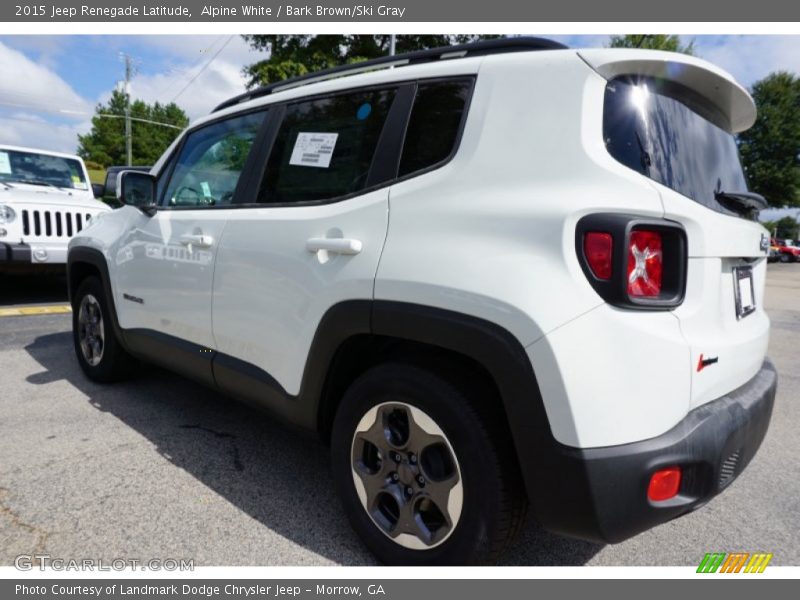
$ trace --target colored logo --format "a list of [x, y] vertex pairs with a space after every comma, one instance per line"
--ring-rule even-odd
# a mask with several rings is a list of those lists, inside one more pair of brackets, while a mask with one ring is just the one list
[[703, 559], [700, 563], [697, 569], [696, 573], [763, 573], [773, 556], [773, 553], [706, 553]]

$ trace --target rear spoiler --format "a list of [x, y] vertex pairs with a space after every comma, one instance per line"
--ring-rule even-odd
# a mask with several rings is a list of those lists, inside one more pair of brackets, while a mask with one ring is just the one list
[[738, 133], [751, 127], [756, 120], [757, 112], [754, 102], [747, 90], [743, 87], [727, 72], [701, 59], [683, 54], [659, 51], [617, 48], [579, 50], [579, 55], [591, 68], [608, 80], [622, 76], [638, 76], [659, 78], [681, 84], [703, 98], [726, 117], [732, 133]]

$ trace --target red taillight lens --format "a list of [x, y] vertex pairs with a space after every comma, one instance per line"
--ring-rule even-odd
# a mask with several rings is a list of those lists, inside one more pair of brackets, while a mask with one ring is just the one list
[[633, 230], [630, 235], [627, 266], [627, 292], [630, 297], [657, 297], [661, 294], [663, 267], [662, 236], [658, 232], [646, 230]]
[[584, 252], [589, 266], [592, 272], [598, 279], [609, 280], [612, 274], [612, 255], [613, 239], [611, 234], [604, 232], [586, 232], [584, 239]]
[[652, 501], [662, 501], [667, 500], [676, 496], [680, 490], [681, 478], [681, 468], [677, 466], [656, 471], [651, 477], [647, 494], [648, 498]]

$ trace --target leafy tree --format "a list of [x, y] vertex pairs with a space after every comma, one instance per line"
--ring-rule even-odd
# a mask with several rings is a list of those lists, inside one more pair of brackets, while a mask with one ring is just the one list
[[[348, 64], [387, 55], [389, 50], [390, 35], [244, 35], [245, 39], [254, 49], [271, 52], [268, 58], [245, 67], [244, 72], [248, 79], [249, 88], [274, 82], [343, 64]], [[468, 42], [480, 39], [496, 38], [501, 36], [473, 35], [397, 35], [396, 40], [396, 52], [400, 53]]]
[[763, 227], [769, 231], [771, 235], [774, 235], [776, 228], [777, 221], [768, 220], [764, 220], [766, 221], [760, 221], [760, 223]]
[[787, 239], [798, 240], [798, 223], [792, 216], [785, 216], [775, 222], [775, 228], [769, 231], [776, 231], [776, 237], [780, 239]]
[[[126, 94], [114, 90], [108, 104], [97, 104], [90, 132], [85, 135], [78, 135], [78, 153], [82, 158], [106, 167], [114, 165], [126, 165], [125, 118]], [[133, 165], [152, 165], [181, 131], [172, 127], [132, 120], [131, 124]], [[183, 110], [173, 103], [163, 105], [157, 102], [151, 105], [139, 100], [131, 102], [131, 117], [175, 126], [182, 129], [188, 125], [189, 119]]]
[[751, 91], [758, 110], [758, 118], [753, 127], [739, 135], [739, 145], [743, 163], [748, 175], [750, 186], [753, 190], [765, 196], [772, 206], [800, 206], [800, 78], [787, 72], [776, 72], [755, 83]]
[[609, 47], [616, 48], [635, 48], [678, 52], [690, 55], [694, 55], [694, 42], [692, 41], [687, 44], [682, 43], [680, 37], [676, 35], [653, 35], [638, 34], [632, 35], [611, 36]]

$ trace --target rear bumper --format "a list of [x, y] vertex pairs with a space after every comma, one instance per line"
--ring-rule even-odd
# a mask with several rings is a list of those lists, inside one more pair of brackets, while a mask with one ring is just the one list
[[[534, 503], [537, 516], [545, 528], [560, 534], [601, 542], [619, 542], [659, 524], [698, 508], [726, 488], [743, 471], [758, 449], [768, 428], [777, 387], [777, 373], [768, 359], [755, 377], [737, 390], [693, 410], [676, 426], [665, 434], [645, 441], [603, 448], [579, 449], [557, 444], [553, 454], [537, 467], [541, 495]], [[653, 502], [647, 498], [649, 479], [654, 471], [676, 465], [681, 466], [683, 474], [679, 495], [667, 501]]]

